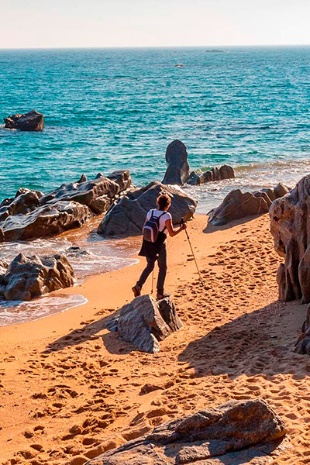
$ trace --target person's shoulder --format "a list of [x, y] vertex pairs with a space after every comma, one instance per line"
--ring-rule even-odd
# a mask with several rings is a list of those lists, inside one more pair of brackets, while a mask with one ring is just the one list
[[166, 220], [171, 219], [172, 219], [172, 217], [170, 213], [169, 212], [165, 212], [164, 216]]

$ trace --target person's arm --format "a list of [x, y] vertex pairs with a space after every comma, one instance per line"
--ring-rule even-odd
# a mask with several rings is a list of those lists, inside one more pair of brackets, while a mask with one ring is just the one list
[[183, 230], [185, 230], [187, 227], [186, 223], [182, 223], [178, 229], [174, 229], [172, 224], [172, 220], [170, 218], [166, 220], [165, 223], [166, 228], [170, 236], [172, 237], [176, 235]]

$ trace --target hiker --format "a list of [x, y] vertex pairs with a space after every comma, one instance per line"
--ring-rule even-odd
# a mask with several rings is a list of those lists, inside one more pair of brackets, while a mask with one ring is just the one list
[[167, 269], [167, 262], [166, 245], [165, 241], [167, 236], [164, 231], [167, 230], [171, 238], [187, 228], [186, 223], [182, 223], [178, 229], [173, 228], [171, 214], [167, 212], [171, 205], [171, 198], [166, 194], [160, 194], [157, 199], [157, 209], [150, 210], [147, 214], [143, 229], [144, 229], [148, 221], [153, 218], [157, 218], [158, 230], [158, 236], [155, 242], [152, 242], [143, 238], [142, 246], [139, 255], [146, 257], [147, 264], [135, 286], [132, 289], [135, 297], [140, 296], [142, 288], [148, 277], [152, 273], [156, 261], [158, 262], [159, 272], [157, 282], [157, 300], [159, 300], [169, 296], [164, 293], [164, 285]]

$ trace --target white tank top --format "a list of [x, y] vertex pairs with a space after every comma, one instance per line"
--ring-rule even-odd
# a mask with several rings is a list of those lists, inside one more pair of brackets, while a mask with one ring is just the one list
[[151, 209], [147, 214], [146, 218], [148, 221], [152, 215], [153, 212], [155, 218], [156, 217], [160, 217], [159, 222], [159, 231], [162, 232], [165, 228], [165, 223], [167, 219], [171, 219], [172, 220], [171, 214], [170, 213], [161, 211], [157, 209]]

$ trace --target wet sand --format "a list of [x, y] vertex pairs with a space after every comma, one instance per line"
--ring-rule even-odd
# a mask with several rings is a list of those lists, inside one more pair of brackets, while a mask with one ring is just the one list
[[[88, 300], [87, 304], [34, 322], [0, 328], [0, 465], [26, 464], [37, 465], [80, 465], [108, 449], [144, 434], [160, 423], [205, 408], [213, 407], [231, 399], [264, 398], [284, 421], [289, 433], [274, 455], [272, 464], [308, 464], [310, 460], [310, 385], [309, 380], [310, 358], [293, 353], [293, 349], [306, 314], [306, 306], [297, 302], [285, 303], [278, 301], [276, 271], [281, 260], [274, 251], [267, 215], [215, 229], [208, 227], [206, 215], [199, 215], [187, 226], [202, 280], [200, 281], [186, 236], [183, 232], [174, 238], [168, 238], [168, 274], [166, 291], [170, 293], [185, 327], [160, 343], [161, 351], [156, 355], [138, 352], [132, 345], [118, 339], [117, 334], [105, 330], [105, 324], [118, 309], [133, 298], [131, 290], [144, 265], [144, 261], [124, 269], [91, 277], [85, 283], [60, 293], [83, 294]], [[142, 292], [149, 293], [152, 285], [150, 279]]]

